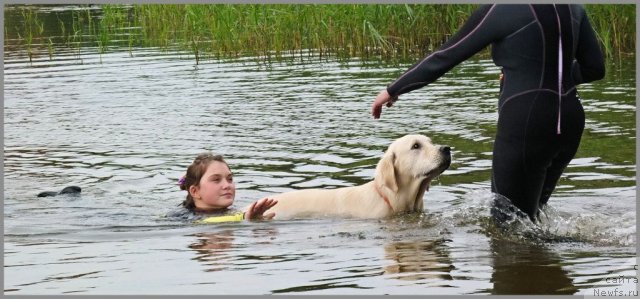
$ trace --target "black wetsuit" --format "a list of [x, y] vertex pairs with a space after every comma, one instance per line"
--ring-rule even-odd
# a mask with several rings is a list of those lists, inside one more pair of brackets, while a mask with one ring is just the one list
[[534, 220], [539, 208], [546, 203], [563, 171], [577, 151], [584, 127], [584, 111], [576, 93], [575, 85], [601, 79], [604, 75], [604, 61], [598, 42], [583, 7], [577, 5], [550, 5], [484, 5], [474, 12], [460, 30], [436, 51], [417, 63], [387, 88], [388, 93], [393, 97], [422, 87], [434, 81], [456, 65], [467, 59], [487, 46], [492, 44], [492, 57], [495, 64], [501, 66], [504, 76], [498, 106], [499, 117], [493, 156], [492, 191], [507, 197], [516, 206]]

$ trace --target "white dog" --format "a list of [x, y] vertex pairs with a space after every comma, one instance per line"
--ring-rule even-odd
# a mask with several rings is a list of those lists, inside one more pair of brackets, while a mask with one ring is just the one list
[[402, 213], [419, 211], [423, 211], [423, 196], [431, 181], [449, 167], [451, 160], [449, 147], [433, 144], [430, 138], [422, 135], [407, 135], [398, 139], [391, 144], [376, 167], [374, 180], [363, 185], [333, 189], [307, 189], [283, 193], [269, 197], [275, 199], [279, 202], [265, 213], [275, 212], [275, 219], [281, 219], [308, 217], [343, 217], [366, 218], [381, 218]]

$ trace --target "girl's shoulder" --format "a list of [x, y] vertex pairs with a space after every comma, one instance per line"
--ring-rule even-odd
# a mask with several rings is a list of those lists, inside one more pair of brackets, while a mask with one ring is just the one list
[[164, 217], [174, 220], [178, 220], [191, 221], [196, 220], [200, 217], [197, 214], [183, 207], [181, 207], [167, 213]]
[[244, 212], [239, 211], [235, 211], [233, 212], [228, 212], [222, 215], [206, 215], [202, 218], [195, 222], [205, 224], [210, 223], [236, 222], [242, 221], [245, 219], [244, 216]]
[[204, 224], [211, 223], [236, 222], [244, 220], [244, 212], [238, 210], [232, 209], [207, 213], [195, 212], [187, 209], [183, 207], [175, 210], [167, 213], [166, 217], [174, 219]]

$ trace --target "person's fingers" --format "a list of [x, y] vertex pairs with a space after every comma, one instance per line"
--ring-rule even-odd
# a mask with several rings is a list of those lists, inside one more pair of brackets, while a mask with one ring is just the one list
[[379, 119], [380, 117], [382, 108], [381, 105], [376, 105], [378, 104], [374, 102], [374, 103], [372, 107], [372, 112], [371, 112], [374, 119]]
[[270, 208], [274, 206], [278, 203], [278, 201], [274, 199], [273, 198], [269, 205], [269, 209]]
[[376, 97], [372, 106], [372, 108], [371, 112], [375, 120], [376, 119], [380, 118], [382, 111], [382, 107], [384, 106], [391, 107], [397, 99], [397, 95], [396, 97], [391, 97], [387, 91], [388, 90], [382, 90]]
[[261, 199], [258, 203], [258, 205], [256, 205], [255, 212], [256, 215], [261, 215], [273, 206], [273, 200], [268, 198], [263, 198], [265, 199]]
[[263, 203], [262, 206], [263, 212], [267, 210], [273, 206], [273, 202], [274, 200], [269, 198], [265, 198]]
[[257, 201], [256, 202], [254, 207], [254, 211], [259, 211], [263, 206], [265, 201], [264, 197], [263, 199], [261, 199]]
[[273, 212], [266, 215], [263, 215], [266, 211], [277, 204], [277, 200], [269, 198], [264, 198], [252, 203], [249, 207], [245, 214], [245, 218], [250, 220], [259, 219], [270, 219], [274, 217], [275, 213]]
[[254, 208], [257, 202], [253, 202], [249, 207], [245, 213], [246, 219], [252, 219], [254, 215], [253, 210], [254, 212]]
[[269, 198], [265, 198], [264, 200], [264, 204], [263, 202], [262, 207], [264, 210], [265, 211], [272, 207], [273, 205], [272, 206], [273, 199]]

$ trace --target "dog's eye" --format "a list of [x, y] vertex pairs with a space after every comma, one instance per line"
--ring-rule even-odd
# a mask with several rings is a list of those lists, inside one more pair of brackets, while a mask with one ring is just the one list
[[422, 146], [418, 143], [414, 143], [412, 147], [412, 149], [420, 149], [421, 147]]

